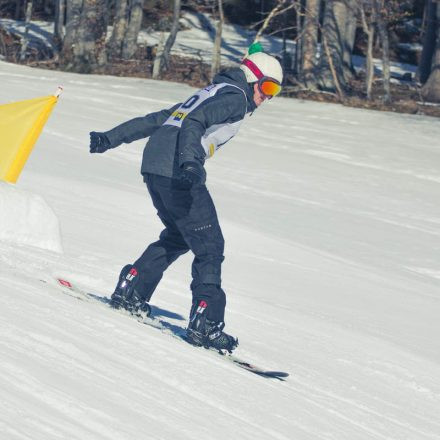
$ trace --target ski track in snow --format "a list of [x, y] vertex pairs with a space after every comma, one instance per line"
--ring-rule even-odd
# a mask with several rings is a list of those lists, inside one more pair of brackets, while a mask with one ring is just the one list
[[[292, 375], [284, 382], [270, 381], [246, 372], [212, 354], [187, 345], [139, 323], [125, 315], [63, 294], [54, 284], [53, 276], [66, 277], [93, 294], [110, 295], [121, 267], [138, 256], [162, 230], [139, 174], [143, 140], [98, 156], [88, 154], [88, 131], [106, 130], [123, 121], [171, 105], [188, 97], [193, 89], [178, 84], [128, 78], [74, 75], [0, 63], [1, 103], [51, 94], [60, 83], [66, 88], [16, 186], [43, 196], [60, 220], [64, 254], [0, 241], [0, 439], [126, 440], [146, 436], [153, 439], [225, 438], [299, 440], [440, 440], [439, 293], [440, 209], [438, 203], [440, 175], [440, 128], [436, 119], [352, 109], [340, 106], [281, 99], [266, 104], [247, 120], [238, 136], [207, 162], [208, 186], [216, 204], [226, 241], [223, 281], [228, 297], [227, 330], [240, 338], [237, 355], [268, 368], [288, 371]], [[166, 274], [152, 302], [156, 314], [174, 326], [184, 329], [191, 299], [189, 289], [191, 256], [185, 255]]]

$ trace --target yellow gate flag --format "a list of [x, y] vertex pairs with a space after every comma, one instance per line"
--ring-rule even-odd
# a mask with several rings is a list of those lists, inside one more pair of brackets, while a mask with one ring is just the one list
[[53, 95], [2, 105], [0, 105], [0, 179], [4, 180], [10, 183], [16, 182], [30, 154], [34, 145], [40, 134], [53, 108], [57, 102], [58, 96]]

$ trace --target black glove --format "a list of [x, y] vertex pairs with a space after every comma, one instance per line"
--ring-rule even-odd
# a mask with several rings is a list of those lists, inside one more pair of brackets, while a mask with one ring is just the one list
[[109, 140], [105, 134], [104, 133], [96, 132], [92, 131], [91, 133], [90, 131], [90, 153], [102, 153], [111, 148], [111, 145]]
[[195, 162], [186, 162], [182, 165], [181, 170], [182, 168], [181, 180], [186, 183], [190, 184], [191, 186], [197, 184], [204, 184], [206, 181], [206, 172], [202, 164], [198, 162], [194, 161]]

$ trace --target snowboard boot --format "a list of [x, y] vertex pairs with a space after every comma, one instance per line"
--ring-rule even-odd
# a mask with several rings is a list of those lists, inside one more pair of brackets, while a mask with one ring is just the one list
[[213, 348], [223, 353], [227, 352], [231, 353], [238, 345], [238, 339], [235, 338], [223, 332], [225, 324], [224, 322], [215, 322], [207, 319], [206, 314], [207, 304], [204, 300], [200, 301], [190, 317], [190, 321], [187, 329], [186, 336], [187, 341], [193, 345], [198, 346], [202, 346], [208, 349]]
[[119, 277], [118, 283], [114, 292], [111, 297], [110, 302], [111, 307], [118, 309], [124, 309], [137, 316], [144, 317], [151, 315], [151, 309], [148, 303], [142, 297], [140, 291], [142, 283], [140, 281], [140, 276], [136, 268], [132, 265], [126, 265], [122, 270]]

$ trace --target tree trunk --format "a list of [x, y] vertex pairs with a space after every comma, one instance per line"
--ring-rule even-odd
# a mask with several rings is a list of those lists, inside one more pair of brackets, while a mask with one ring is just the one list
[[323, 37], [322, 43], [324, 47], [325, 55], [328, 59], [330, 72], [332, 76], [332, 79], [340, 101], [344, 101], [345, 95], [344, 91], [341, 86], [337, 72], [334, 65], [333, 61], [328, 44], [325, 34]]
[[160, 38], [157, 48], [156, 54], [153, 65], [152, 78], [156, 79], [160, 76], [160, 72], [162, 56], [165, 44], [165, 35], [162, 31]]
[[317, 56], [319, 23], [319, 17], [321, 0], [307, 0], [305, 10], [305, 16], [303, 32], [301, 40], [302, 54], [301, 61], [300, 76], [308, 87], [314, 87], [316, 80], [315, 71], [317, 63], [316, 54]]
[[372, 89], [374, 78], [373, 50], [374, 42], [375, 30], [374, 26], [372, 26], [368, 35], [367, 61], [366, 71], [366, 77], [367, 99], [371, 101], [372, 95]]
[[422, 89], [422, 95], [424, 99], [431, 102], [435, 102], [440, 103], [440, 7], [437, 5], [436, 18], [436, 44], [433, 58], [432, 63], [431, 72], [427, 81]]
[[67, 0], [66, 5], [66, 25], [65, 30], [66, 32], [65, 37], [63, 42], [61, 58], [62, 63], [66, 66], [70, 65], [70, 64], [73, 59], [73, 51], [74, 43], [77, 37], [76, 36], [80, 21], [83, 0]]
[[377, 18], [377, 24], [379, 36], [381, 41], [382, 49], [382, 63], [383, 75], [384, 97], [384, 102], [388, 104], [391, 100], [391, 91], [390, 84], [391, 80], [390, 67], [390, 57], [389, 40], [389, 36], [386, 22], [384, 17], [382, 13], [382, 9], [386, 6], [383, 4], [383, 0], [375, 0], [374, 5], [376, 10], [375, 14]]
[[347, 16], [345, 26], [345, 38], [343, 44], [343, 55], [344, 71], [345, 75], [348, 75], [347, 79], [350, 79], [354, 73], [354, 69], [352, 57], [355, 41], [357, 26], [358, 5], [356, 1], [347, 1]]
[[115, 18], [114, 18], [112, 34], [108, 46], [108, 53], [111, 58], [117, 58], [121, 57], [122, 51], [122, 46], [126, 30], [127, 24], [127, 18], [128, 0], [116, 0], [115, 7]]
[[179, 24], [180, 13], [181, 5], [181, 0], [174, 0], [174, 4], [173, 21], [171, 31], [165, 43], [162, 53], [157, 53], [156, 58], [158, 59], [157, 64], [155, 59], [155, 67], [153, 71], [153, 79], [157, 79], [160, 75], [163, 69], [168, 69], [169, 65], [169, 61], [170, 53], [172, 47], [175, 41], [178, 30]]
[[51, 8], [52, 1], [50, 0], [44, 0], [44, 1], [43, 7], [45, 14], [50, 15], [52, 11]]
[[[344, 58], [351, 57], [350, 45], [347, 41], [347, 26], [348, 18], [351, 8], [355, 7], [355, 0], [327, 0], [324, 15], [323, 32], [323, 43], [325, 39], [328, 50], [324, 51], [320, 61], [319, 84], [325, 90], [336, 91], [339, 85], [344, 92], [348, 87], [347, 81], [352, 77], [352, 72], [349, 67], [345, 65]], [[335, 74], [337, 79], [335, 82]]]
[[295, 49], [295, 53], [294, 70], [298, 78], [301, 78], [302, 74], [303, 45], [303, 34], [304, 30], [305, 20], [302, 16], [305, 12], [306, 4], [303, 8], [303, 0], [298, 1], [295, 9], [296, 31], [297, 36], [296, 40]]
[[94, 72], [105, 64], [106, 60], [105, 44], [106, 30], [106, 21], [105, 17], [106, 5], [106, 0], [70, 0], [74, 9], [70, 10], [66, 27], [66, 35], [63, 48], [63, 54], [62, 61], [66, 70], [75, 71], [81, 73], [89, 73]]
[[281, 63], [283, 71], [286, 72], [288, 68], [288, 64], [287, 43], [287, 34], [286, 36], [287, 20], [286, 22], [287, 15], [285, 15], [285, 16], [282, 34], [282, 52]]
[[222, 34], [224, 19], [223, 2], [222, 0], [218, 0], [218, 9], [219, 15], [217, 24], [213, 52], [211, 70], [211, 81], [220, 69], [221, 61], [221, 50]]
[[66, 0], [56, 0], [55, 7], [54, 31], [54, 37], [55, 43], [59, 51], [62, 46], [64, 38], [65, 33], [64, 32], [64, 23], [66, 8]]
[[20, 19], [21, 13], [22, 1], [20, 0], [16, 0], [15, 9], [15, 20], [19, 20]]
[[132, 0], [130, 10], [129, 9], [130, 14], [128, 23], [123, 43], [122, 52], [122, 59], [129, 59], [133, 57], [137, 49], [137, 41], [139, 33], [141, 28], [143, 16], [143, 0]]
[[366, 64], [366, 87], [367, 99], [371, 101], [372, 93], [372, 88], [374, 77], [373, 50], [375, 33], [375, 14], [373, 9], [371, 15], [371, 20], [369, 24], [367, 21], [365, 11], [365, 5], [363, 2], [360, 6], [360, 10], [363, 29], [368, 39], [367, 45]]
[[423, 84], [427, 81], [431, 71], [433, 55], [435, 50], [436, 42], [436, 23], [437, 21], [436, 16], [438, 7], [438, 3], [434, 0], [428, 0], [425, 13], [426, 17], [426, 28], [422, 53], [417, 73], [418, 80]]
[[20, 62], [23, 62], [25, 59], [29, 40], [28, 37], [29, 28], [32, 14], [32, 10], [33, 4], [32, 0], [30, 0], [27, 4], [26, 8], [25, 23], [25, 31], [22, 40], [20, 55]]

